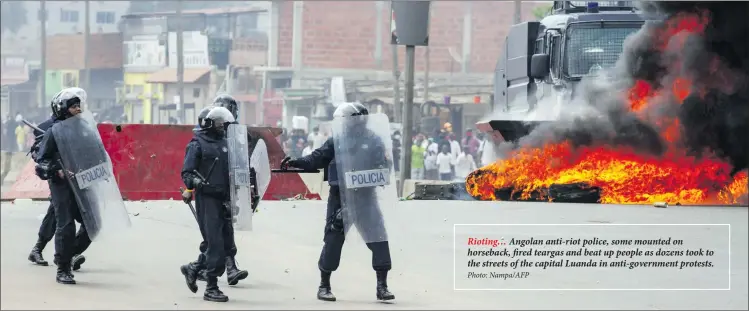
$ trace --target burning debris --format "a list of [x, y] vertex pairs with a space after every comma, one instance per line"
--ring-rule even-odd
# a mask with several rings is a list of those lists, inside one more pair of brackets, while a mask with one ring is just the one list
[[644, 15], [661, 16], [660, 22], [647, 22], [640, 31], [628, 38], [613, 74], [617, 80], [628, 82], [625, 87], [597, 82], [584, 84], [579, 90], [587, 113], [540, 125], [518, 141], [518, 147], [505, 159], [477, 170], [467, 177], [466, 190], [475, 198], [485, 200], [523, 200], [569, 202], [633, 203], [730, 204], [746, 203], [749, 159], [749, 100], [749, 2], [644, 2], [640, 5]]

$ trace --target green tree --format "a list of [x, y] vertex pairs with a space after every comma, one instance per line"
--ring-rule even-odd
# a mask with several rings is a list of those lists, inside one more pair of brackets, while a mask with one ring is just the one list
[[0, 11], [1, 15], [0, 20], [1, 32], [9, 31], [12, 33], [16, 33], [19, 29], [27, 23], [26, 19], [27, 11], [24, 5], [24, 2], [18, 1], [4, 1], [0, 3]]
[[532, 11], [533, 15], [539, 20], [543, 19], [545, 17], [551, 13], [552, 5], [543, 5], [541, 6], [535, 7]]

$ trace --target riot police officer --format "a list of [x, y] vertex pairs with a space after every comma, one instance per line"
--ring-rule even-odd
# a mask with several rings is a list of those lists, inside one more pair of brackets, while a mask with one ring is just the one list
[[201, 130], [195, 132], [193, 139], [188, 143], [181, 176], [187, 188], [183, 195], [188, 201], [193, 192], [195, 195], [198, 224], [205, 244], [204, 259], [184, 265], [180, 269], [185, 278], [187, 286], [194, 294], [198, 290], [196, 282], [200, 270], [205, 269], [207, 285], [204, 295], [204, 300], [219, 302], [227, 302], [229, 298], [222, 293], [217, 284], [217, 278], [223, 275], [226, 265], [226, 257], [235, 255], [233, 230], [231, 220], [231, 211], [227, 209], [227, 205], [230, 200], [230, 188], [226, 134], [226, 127], [234, 121], [233, 115], [225, 107], [213, 107], [201, 122]]
[[[42, 257], [42, 252], [48, 243], [54, 236], [56, 228], [54, 206], [51, 201], [40, 226], [38, 233], [38, 238], [27, 259], [36, 265], [47, 266], [48, 262]], [[82, 225], [76, 236], [76, 248], [79, 252], [83, 252], [90, 244], [90, 240]], [[34, 134], [36, 138], [30, 150], [32, 160], [37, 161], [37, 153], [39, 150], [39, 144], [41, 143], [44, 133], [34, 129]], [[86, 259], [82, 254], [76, 253], [72, 260], [72, 267], [73, 271], [78, 271]], [[39, 124], [38, 129], [45, 131], [52, 127], [57, 118], [53, 114], [49, 119]]]
[[[223, 94], [217, 96], [213, 102], [213, 106], [204, 108], [198, 115], [198, 124], [195, 129], [199, 130], [201, 122], [207, 115], [213, 107], [223, 107], [230, 111], [235, 121], [231, 123], [237, 123], [238, 107], [236, 100], [230, 95]], [[226, 259], [226, 267], [227, 281], [229, 285], [235, 285], [240, 281], [248, 277], [249, 273], [245, 270], [240, 270], [237, 265], [235, 257], [234, 257], [237, 252], [237, 248], [235, 244], [232, 244], [232, 249]], [[200, 243], [199, 249], [201, 253], [198, 258], [193, 264], [195, 267], [205, 267], [205, 252], [207, 248], [207, 244], [205, 240]], [[206, 281], [205, 270], [202, 270], [198, 272], [197, 280], [202, 281]], [[231, 231], [232, 237], [224, 237], [228, 240], [234, 241], [233, 230]]]
[[[72, 271], [72, 259], [75, 254], [80, 254], [91, 242], [82, 219], [78, 204], [75, 199], [73, 190], [66, 180], [67, 176], [59, 165], [60, 153], [52, 130], [47, 130], [44, 135], [37, 156], [36, 174], [43, 180], [48, 180], [56, 223], [55, 240], [55, 251], [54, 260], [57, 265], [56, 282], [64, 284], [76, 284]], [[51, 104], [52, 111], [55, 118], [54, 124], [75, 116], [82, 112], [81, 106], [85, 98], [85, 91], [79, 90], [64, 90], [56, 95]], [[77, 240], [76, 238], [75, 221], [81, 222]]]
[[[43, 258], [42, 253], [48, 242], [53, 238], [56, 225], [55, 220], [54, 207], [51, 202], [50, 203], [47, 212], [44, 217], [40, 226], [38, 234], [38, 238], [27, 259], [36, 265], [47, 266], [48, 262]], [[43, 137], [44, 133], [34, 129], [34, 134], [36, 138], [30, 150], [32, 160], [36, 161], [36, 156], [39, 148], [39, 144]], [[39, 124], [38, 128], [46, 132], [53, 124], [56, 119], [54, 115], [47, 120]]]
[[[328, 199], [324, 240], [324, 245], [318, 263], [318, 267], [321, 272], [321, 281], [318, 289], [317, 298], [326, 301], [335, 301], [336, 297], [331, 291], [330, 279], [332, 272], [338, 269], [345, 236], [337, 168], [335, 159], [336, 149], [334, 138], [329, 138], [321, 147], [313, 151], [310, 155], [296, 159], [287, 157], [281, 162], [282, 169], [289, 166], [307, 170], [324, 169], [324, 179], [329, 182], [330, 190]], [[391, 260], [388, 241], [367, 243], [368, 248], [373, 252], [372, 264], [377, 276], [376, 296], [378, 300], [391, 300], [396, 297], [388, 290], [387, 279], [388, 272], [391, 268]], [[367, 115], [369, 110], [359, 103], [346, 103], [340, 105], [334, 113], [334, 118], [343, 118]], [[382, 147], [383, 143], [377, 135], [364, 133], [358, 136], [370, 141], [359, 143]], [[369, 131], [364, 124], [359, 124], [356, 130], [364, 132]], [[381, 159], [360, 159], [365, 162], [378, 161]]]

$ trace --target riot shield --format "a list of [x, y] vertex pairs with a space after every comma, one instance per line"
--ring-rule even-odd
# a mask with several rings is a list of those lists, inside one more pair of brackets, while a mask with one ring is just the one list
[[393, 169], [392, 144], [388, 117], [382, 113], [368, 115], [334, 118], [332, 126], [335, 154], [342, 208], [341, 214], [344, 224], [344, 232], [348, 233], [350, 227], [355, 226], [363, 239], [367, 243], [380, 242], [388, 240], [382, 209], [385, 206], [394, 206], [397, 202], [397, 196], [395, 179]]
[[237, 124], [230, 124], [227, 130], [227, 140], [230, 183], [231, 190], [230, 195], [231, 200], [230, 204], [232, 217], [232, 221], [236, 230], [245, 231], [252, 231], [252, 225], [251, 193], [249, 152], [247, 128], [246, 126]]
[[96, 122], [90, 112], [86, 111], [56, 124], [51, 128], [60, 156], [63, 169], [68, 172], [68, 179], [81, 213], [82, 220], [92, 241], [103, 232], [130, 227], [131, 223], [117, 183], [113, 173], [113, 167], [109, 156], [106, 151], [96, 126]]
[[253, 151], [250, 161], [250, 165], [254, 169], [258, 190], [257, 188], [259, 199], [261, 200], [269, 185], [271, 177], [271, 171], [267, 148], [263, 139], [259, 139]]

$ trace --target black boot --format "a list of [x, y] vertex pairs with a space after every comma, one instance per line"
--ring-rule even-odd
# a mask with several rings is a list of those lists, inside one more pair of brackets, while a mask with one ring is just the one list
[[78, 271], [81, 267], [81, 266], [86, 260], [85, 256], [78, 254], [79, 255], [75, 255], [72, 260], [72, 267], [73, 271]]
[[395, 296], [388, 290], [387, 281], [387, 277], [388, 271], [376, 271], [377, 279], [377, 286], [376, 295], [378, 300], [386, 301], [395, 299]]
[[244, 270], [239, 270], [233, 257], [227, 255], [226, 259], [226, 263], [227, 279], [229, 285], [236, 285], [239, 281], [244, 279], [248, 277], [248, 271]]
[[216, 302], [226, 302], [229, 300], [227, 296], [222, 293], [219, 289], [217, 283], [217, 277], [213, 277], [209, 276], [207, 279], [207, 284], [206, 289], [204, 295], [204, 300]]
[[58, 283], [65, 284], [76, 284], [76, 282], [72, 273], [71, 274], [71, 269], [69, 264], [67, 265], [59, 265], [57, 269], [56, 280]]
[[197, 281], [199, 281], [206, 282], [206, 278], [205, 273], [206, 272], [205, 267], [205, 256], [203, 253], [199, 254], [198, 259], [194, 262], [191, 264], [197, 269], [198, 269], [197, 277]]
[[43, 266], [48, 266], [48, 262], [43, 258], [42, 253], [42, 252], [44, 248], [44, 244], [40, 242], [37, 242], [31, 251], [31, 252], [28, 257], [28, 260], [35, 264]]
[[196, 282], [197, 274], [198, 276], [198, 271], [192, 263], [181, 266], [181, 272], [185, 278], [186, 285], [191, 292], [196, 293], [198, 289]]
[[336, 297], [331, 291], [331, 287], [330, 282], [331, 272], [321, 271], [321, 280], [320, 285], [318, 289], [317, 298], [324, 301], [336, 301]]

